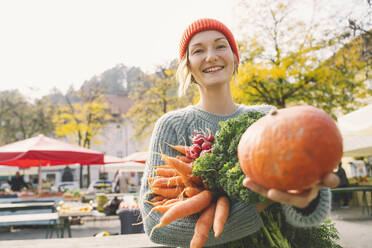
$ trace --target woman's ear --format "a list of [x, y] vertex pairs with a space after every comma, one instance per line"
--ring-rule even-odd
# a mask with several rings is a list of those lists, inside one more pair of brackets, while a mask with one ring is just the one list
[[238, 62], [236, 55], [235, 54], [233, 55], [234, 59], [233, 62], [234, 60], [234, 74], [237, 74], [238, 72], [239, 65]]

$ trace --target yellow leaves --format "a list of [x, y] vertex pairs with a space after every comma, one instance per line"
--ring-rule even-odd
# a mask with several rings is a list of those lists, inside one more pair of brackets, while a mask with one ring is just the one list
[[101, 95], [94, 100], [89, 102], [84, 103], [82, 102], [73, 104], [69, 106], [65, 106], [59, 107], [53, 117], [53, 122], [55, 125], [55, 134], [58, 136], [73, 136], [77, 137], [79, 144], [82, 140], [89, 140], [97, 134], [103, 129], [105, 125], [111, 118], [111, 117], [108, 105], [105, 101], [104, 97]]

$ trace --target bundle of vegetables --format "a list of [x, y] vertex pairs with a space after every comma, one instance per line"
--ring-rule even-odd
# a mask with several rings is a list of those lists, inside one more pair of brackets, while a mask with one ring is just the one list
[[[220, 123], [221, 129], [216, 135], [211, 152], [202, 156], [195, 160], [192, 173], [201, 178], [216, 197], [226, 195], [233, 200], [256, 204], [265, 200], [265, 198], [249, 190], [243, 186], [242, 181], [246, 176], [243, 172], [238, 161], [237, 150], [238, 145], [243, 134], [249, 126], [265, 115], [258, 112], [249, 112], [236, 118]], [[279, 204], [273, 204], [261, 213], [261, 217], [263, 221], [263, 227], [260, 231], [241, 240], [229, 244], [229, 247], [290, 247], [341, 247], [334, 242], [338, 239], [337, 231], [333, 224], [328, 221], [324, 223], [319, 227], [309, 228], [299, 228], [293, 227], [286, 223]]]
[[193, 145], [189, 147], [178, 145], [170, 145], [175, 149], [183, 154], [182, 156], [172, 157], [166, 155], [162, 155], [162, 159], [166, 164], [162, 166], [157, 166], [152, 177], [147, 178], [153, 197], [147, 202], [153, 205], [153, 207], [149, 214], [155, 211], [159, 212], [163, 214], [159, 224], [154, 227], [153, 230], [166, 225], [174, 221], [199, 212], [200, 216], [196, 224], [193, 237], [189, 247], [197, 248], [202, 247], [207, 239], [212, 225], [216, 238], [221, 234], [229, 213], [230, 204], [228, 198], [225, 196], [214, 197], [213, 193], [205, 186], [200, 178], [192, 174], [192, 165], [195, 159], [207, 153], [211, 153], [211, 146], [214, 138], [209, 131], [209, 136], [199, 134], [195, 133], [193, 139]]

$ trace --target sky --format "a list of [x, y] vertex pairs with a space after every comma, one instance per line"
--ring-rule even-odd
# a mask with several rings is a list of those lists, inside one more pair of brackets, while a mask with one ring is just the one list
[[177, 58], [179, 41], [183, 31], [189, 23], [198, 18], [205, 17], [210, 17], [218, 19], [229, 26], [233, 26], [233, 10], [234, 0], [189, 0], [185, 1], [169, 0], [104, 0], [100, 1], [96, 0], [1, 0], [0, 5], [0, 90], [18, 89], [32, 98], [47, 94], [54, 87], [64, 92], [72, 85], [77, 89], [81, 86], [83, 82], [121, 63], [129, 67], [134, 66], [139, 67], [146, 72], [151, 72], [159, 65], [164, 65], [173, 59]]
[[[235, 14], [238, 0], [0, 0], [0, 91], [4, 90], [17, 89], [30, 98], [36, 98], [49, 93], [52, 88], [56, 88], [64, 93], [71, 85], [78, 90], [84, 81], [102, 73], [118, 64], [140, 67], [144, 72], [152, 72], [157, 66], [167, 64], [172, 60], [178, 57], [178, 45], [182, 34], [187, 25], [198, 18], [207, 17], [215, 18], [226, 24], [237, 37], [238, 21]], [[350, 3], [363, 0], [330, 0], [326, 1], [318, 0], [322, 4], [327, 3], [328, 7], [322, 9], [333, 11], [333, 7], [330, 2], [337, 3], [341, 9], [348, 9], [344, 3]], [[299, 16], [305, 16], [309, 13], [306, 9], [299, 7]], [[301, 3], [308, 2], [314, 0], [302, 0]]]

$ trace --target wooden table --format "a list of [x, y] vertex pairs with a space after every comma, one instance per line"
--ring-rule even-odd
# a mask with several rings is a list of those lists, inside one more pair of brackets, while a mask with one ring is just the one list
[[95, 216], [96, 214], [95, 212], [91, 211], [87, 212], [63, 212], [59, 214], [59, 217], [61, 221], [61, 229], [60, 227], [61, 234], [61, 238], [64, 238], [64, 232], [66, 229], [69, 238], [73, 237], [72, 236], [71, 231], [71, 222], [73, 218], [76, 218], [90, 216]]
[[0, 242], [0, 247], [25, 248], [66, 248], [125, 248], [147, 248], [168, 247], [162, 245], [156, 244], [150, 241], [147, 235], [143, 233], [139, 234], [120, 235], [100, 237], [73, 238], [61, 240], [55, 239], [50, 239], [44, 240], [40, 239], [28, 240], [1, 241]]
[[32, 202], [28, 202], [10, 203], [0, 204], [0, 226], [10, 227], [14, 226], [25, 225], [48, 225], [48, 229], [46, 233], [46, 238], [53, 236], [53, 232], [59, 221], [59, 216], [56, 210], [55, 202], [42, 202], [34, 201]]
[[372, 197], [372, 186], [355, 186], [351, 187], [342, 187], [331, 189], [332, 192], [354, 192], [361, 191], [362, 193], [362, 203], [361, 201], [362, 209], [362, 214], [367, 213], [367, 215], [372, 215], [372, 206], [370, 206], [368, 205], [367, 196], [367, 192], [371, 193], [370, 194], [371, 199]]
[[38, 202], [34, 201], [36, 202], [22, 202], [10, 203], [6, 203], [0, 204], [0, 211], [11, 211], [13, 212], [21, 210], [36, 209], [50, 209], [55, 208], [55, 203], [53, 202]]

